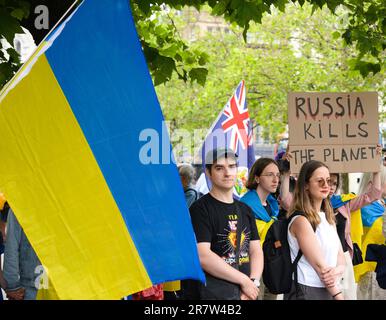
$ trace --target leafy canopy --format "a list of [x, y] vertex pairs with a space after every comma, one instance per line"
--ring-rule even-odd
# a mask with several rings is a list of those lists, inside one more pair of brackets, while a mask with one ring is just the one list
[[[164, 85], [156, 87], [165, 118], [169, 121], [170, 131], [174, 147], [179, 146], [175, 151], [180, 152], [177, 156], [188, 153], [196, 154], [206, 133], [230, 97], [240, 80], [244, 79], [246, 83], [248, 109], [254, 124], [258, 126], [265, 142], [276, 142], [277, 137], [286, 130], [287, 118], [287, 93], [293, 91], [313, 91], [338, 92], [371, 91], [386, 92], [384, 63], [382, 70], [375, 75], [370, 74], [364, 79], [359, 72], [349, 68], [356, 56], [356, 49], [352, 47], [345, 47], [343, 38], [335, 36], [339, 29], [339, 19], [348, 12], [341, 7], [338, 15], [332, 15], [327, 7], [312, 14], [312, 5], [304, 4], [301, 11], [298, 5], [287, 5], [285, 13], [273, 8], [270, 15], [265, 15], [262, 19], [262, 23], [251, 23], [246, 43], [242, 38], [243, 29], [236, 26], [231, 27], [231, 33], [210, 33], [191, 44], [192, 48], [206, 51], [210, 58], [208, 65], [209, 72], [204, 89], [196, 84], [186, 84], [174, 77]], [[197, 140], [183, 140], [183, 136], [178, 136], [182, 128], [190, 132], [190, 136]], [[380, 105], [386, 105], [386, 96], [380, 94]], [[182, 29], [184, 25], [176, 19], [177, 26]], [[199, 133], [195, 137], [192, 133]]]
[[[167, 82], [175, 74], [184, 81], [196, 82], [204, 86], [208, 73], [208, 56], [204, 47], [200, 50], [191, 48], [186, 41], [182, 40], [171, 18], [166, 13], [170, 8], [181, 9], [185, 6], [192, 6], [200, 10], [204, 5], [209, 6], [212, 15], [224, 17], [228, 21], [236, 24], [242, 28], [245, 41], [252, 22], [261, 23], [264, 15], [269, 14], [276, 8], [282, 12], [286, 10], [288, 4], [292, 2], [303, 6], [306, 2], [312, 6], [311, 14], [319, 9], [327, 7], [332, 14], [336, 14], [338, 8], [344, 7], [346, 14], [338, 21], [339, 27], [332, 35], [336, 38], [342, 37], [347, 45], [356, 49], [356, 55], [351, 59], [350, 67], [359, 71], [364, 78], [370, 73], [375, 74], [383, 68], [386, 44], [385, 36], [386, 30], [386, 2], [382, 0], [291, 0], [163, 0], [130, 0], [137, 28], [155, 85]], [[20, 26], [33, 10], [31, 8], [40, 1], [34, 0], [0, 0], [0, 39], [4, 38], [11, 45], [11, 49], [1, 50], [4, 46], [4, 41], [0, 43], [0, 88], [8, 81], [21, 65], [16, 52], [12, 47], [14, 34], [22, 32]], [[55, 2], [50, 1], [50, 8], [55, 11]]]

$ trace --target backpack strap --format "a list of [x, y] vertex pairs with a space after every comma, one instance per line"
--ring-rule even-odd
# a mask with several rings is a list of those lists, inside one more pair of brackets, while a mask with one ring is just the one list
[[189, 191], [193, 191], [195, 194], [195, 201], [199, 199], [198, 195], [198, 191], [192, 188], [188, 188], [184, 191], [185, 193]]
[[234, 201], [237, 215], [237, 222], [236, 241], [235, 261], [235, 267], [238, 271], [239, 270], [239, 266], [240, 246], [241, 241], [242, 225], [242, 213], [239, 205], [236, 200], [235, 202]]
[[294, 280], [296, 288], [296, 296], [298, 296], [298, 278], [297, 265], [302, 256], [302, 252], [303, 251], [299, 250], [298, 254], [293, 263], [292, 264], [292, 271], [294, 275]]
[[[300, 248], [299, 249], [298, 253], [292, 264], [292, 271], [294, 275], [294, 280], [296, 288], [296, 296], [298, 296], [298, 278], [297, 265], [303, 254]], [[300, 211], [295, 211], [289, 218], [288, 224], [289, 223], [290, 223], [295, 216], [302, 216], [306, 217], [304, 213]], [[315, 233], [316, 229], [311, 225]]]

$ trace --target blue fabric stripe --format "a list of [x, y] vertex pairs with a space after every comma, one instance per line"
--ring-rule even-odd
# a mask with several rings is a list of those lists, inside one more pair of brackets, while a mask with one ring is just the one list
[[376, 220], [381, 216], [382, 216], [384, 212], [384, 208], [380, 202], [376, 201], [366, 206], [361, 208], [361, 213], [363, 226], [366, 227], [371, 227], [375, 221]]
[[156, 146], [163, 144], [167, 150], [170, 146], [169, 136], [161, 138], [163, 116], [154, 89], [140, 45], [127, 0], [102, 0], [94, 1], [86, 0], [76, 13], [78, 17], [69, 21], [65, 29], [46, 53], [47, 58], [56, 77], [90, 146], [109, 187], [123, 216], [126, 224], [153, 283], [159, 283], [167, 280], [191, 278], [204, 280], [204, 276], [199, 263], [194, 235], [177, 170], [174, 164], [161, 164], [143, 165], [139, 158], [140, 150], [147, 143], [139, 140], [140, 132], [147, 128], [155, 129], [159, 136]]
[[279, 207], [278, 202], [272, 194], [268, 194], [267, 201], [271, 208], [272, 213], [271, 217], [266, 210], [262, 204], [260, 199], [256, 191], [257, 190], [249, 190], [239, 201], [246, 203], [252, 210], [254, 214], [256, 219], [262, 220], [268, 223], [272, 219], [277, 219], [279, 211]]
[[336, 209], [340, 207], [345, 205], [348, 201], [342, 201], [342, 199], [341, 195], [335, 195], [335, 194], [330, 197], [330, 201], [333, 208], [334, 209]]

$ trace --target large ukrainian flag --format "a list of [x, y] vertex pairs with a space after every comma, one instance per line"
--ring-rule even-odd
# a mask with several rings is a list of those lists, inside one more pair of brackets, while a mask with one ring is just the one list
[[[195, 239], [175, 164], [142, 164], [139, 154], [144, 144], [139, 138], [144, 129], [150, 128], [161, 134], [163, 117], [141, 49], [127, 0], [86, 0], [52, 37], [39, 48], [36, 54], [0, 95], [0, 185], [38, 256], [48, 271], [50, 279], [61, 299], [116, 299], [165, 281], [189, 278], [204, 279], [197, 255]], [[163, 137], [164, 141], [170, 146], [169, 137]]]

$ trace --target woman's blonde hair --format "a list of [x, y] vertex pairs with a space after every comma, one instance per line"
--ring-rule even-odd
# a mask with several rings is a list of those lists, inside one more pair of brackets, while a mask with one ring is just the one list
[[[315, 230], [317, 226], [321, 221], [320, 217], [317, 211], [314, 206], [313, 201], [309, 193], [306, 189], [307, 184], [309, 184], [310, 179], [313, 175], [314, 171], [321, 167], [329, 168], [323, 163], [319, 161], [312, 160], [303, 164], [299, 173], [294, 193], [294, 198], [291, 207], [288, 212], [288, 216], [291, 216], [295, 211], [299, 211], [303, 212], [310, 223]], [[331, 224], [335, 224], [335, 218], [334, 213], [332, 207], [330, 203], [330, 198], [329, 196], [325, 199], [323, 199], [321, 209], [325, 212], [327, 221]]]

